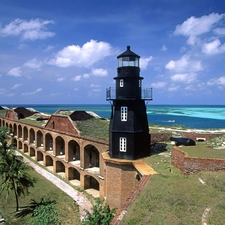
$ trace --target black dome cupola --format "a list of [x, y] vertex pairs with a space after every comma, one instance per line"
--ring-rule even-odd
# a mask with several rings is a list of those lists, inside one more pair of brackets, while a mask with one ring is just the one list
[[140, 56], [131, 51], [129, 46], [127, 46], [127, 50], [116, 58], [118, 59], [117, 77], [114, 77], [115, 81], [115, 90], [112, 88], [107, 89], [106, 94], [106, 100], [113, 101], [112, 106], [111, 117], [109, 131], [109, 154], [111, 158], [128, 159], [136, 159], [150, 155], [150, 137], [147, 118], [145, 100], [152, 100], [151, 93], [151, 88], [142, 90], [142, 83], [143, 77], [140, 77], [140, 69], [139, 64]]

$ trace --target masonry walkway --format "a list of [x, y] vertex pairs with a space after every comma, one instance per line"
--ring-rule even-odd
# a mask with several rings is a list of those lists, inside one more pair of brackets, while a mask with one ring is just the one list
[[[23, 157], [25, 162], [30, 166], [37, 172], [51, 182], [60, 189], [72, 198], [76, 203], [79, 207], [80, 215], [81, 220], [85, 215], [85, 210], [91, 211], [92, 205], [86, 196], [85, 196], [63, 181], [51, 173], [37, 165], [27, 158], [25, 157]], [[22, 156], [18, 151], [17, 154]]]

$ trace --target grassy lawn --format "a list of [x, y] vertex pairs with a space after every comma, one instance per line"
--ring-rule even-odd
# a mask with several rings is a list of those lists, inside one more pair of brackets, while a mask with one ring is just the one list
[[[55, 204], [56, 209], [60, 211], [61, 216], [60, 217], [62, 224], [69, 225], [76, 225], [80, 224], [79, 219], [79, 209], [75, 202], [67, 195], [50, 182], [41, 176], [32, 169], [30, 169], [29, 172], [31, 176], [36, 178], [37, 182], [35, 183], [33, 188], [30, 188], [30, 194], [25, 197], [21, 196], [19, 199], [19, 206], [21, 207], [26, 206], [30, 204], [31, 199], [38, 201], [44, 196], [48, 196], [52, 200], [56, 200], [56, 206]], [[9, 225], [7, 224], [19, 225], [23, 224], [24, 225], [28, 224], [28, 221], [31, 215], [29, 215], [23, 218], [15, 218], [15, 207], [16, 205], [14, 196], [11, 192], [7, 200], [5, 197], [5, 192], [3, 192], [0, 197], [0, 212], [6, 221], [7, 222], [3, 224]]]
[[181, 148], [179, 148], [183, 151], [187, 152], [187, 154], [191, 157], [211, 158], [220, 158], [225, 159], [225, 149], [214, 149], [210, 146], [200, 144], [196, 146], [185, 146]]
[[84, 121], [76, 121], [77, 126], [80, 132], [81, 132], [81, 136], [87, 136], [96, 138], [104, 140], [108, 142], [109, 122], [108, 120], [102, 120], [93, 118], [93, 119], [88, 120]]
[[[211, 209], [208, 218], [208, 224], [220, 225], [224, 223], [225, 197], [225, 172], [202, 172], [193, 175], [185, 176], [177, 169], [171, 165], [170, 150], [168, 150], [160, 154], [155, 154], [145, 159], [146, 163], [153, 167], [158, 174], [152, 176], [149, 182], [138, 196], [136, 201], [131, 205], [130, 209], [126, 215], [122, 225], [144, 225], [148, 224], [161, 225], [197, 225], [202, 224], [202, 215], [205, 209], [209, 207]], [[205, 183], [204, 186], [199, 180], [200, 177]]]

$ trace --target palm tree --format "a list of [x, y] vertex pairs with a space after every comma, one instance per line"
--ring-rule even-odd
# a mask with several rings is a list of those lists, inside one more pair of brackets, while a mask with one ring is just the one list
[[25, 195], [29, 194], [29, 190], [28, 192], [29, 187], [33, 187], [34, 181], [26, 171], [30, 168], [26, 165], [22, 158], [16, 155], [15, 156], [15, 151], [11, 150], [7, 150], [6, 154], [0, 156], [1, 157], [0, 162], [0, 175], [2, 178], [2, 182], [0, 185], [0, 193], [4, 191], [5, 189], [7, 192], [7, 198], [8, 196], [10, 191], [13, 191], [16, 199], [16, 211], [20, 210], [19, 209], [19, 205], [18, 198], [22, 195], [26, 196]]

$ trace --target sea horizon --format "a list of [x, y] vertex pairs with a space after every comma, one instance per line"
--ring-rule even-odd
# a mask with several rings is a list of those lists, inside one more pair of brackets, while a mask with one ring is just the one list
[[[165, 126], [183, 126], [188, 128], [203, 129], [225, 129], [225, 105], [199, 104], [200, 105], [194, 104], [146, 104], [146, 110], [149, 124], [153, 124]], [[40, 112], [52, 114], [60, 109], [65, 110], [71, 110], [69, 111], [80, 110], [91, 111], [95, 113], [101, 117], [109, 119], [111, 114], [111, 104], [109, 103], [99, 104], [0, 104], [0, 106], [6, 106], [10, 108], [15, 107], [20, 107], [33, 108]]]

